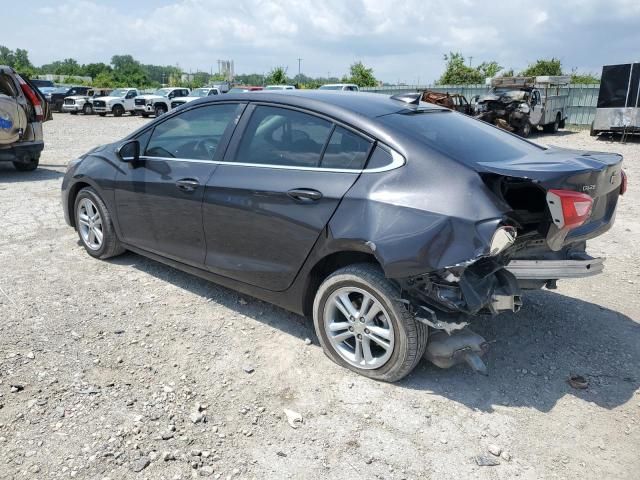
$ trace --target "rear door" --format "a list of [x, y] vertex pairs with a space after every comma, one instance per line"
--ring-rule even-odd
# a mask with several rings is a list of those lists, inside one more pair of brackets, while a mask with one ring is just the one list
[[52, 115], [52, 110], [44, 95], [40, 91], [31, 81], [21, 76], [24, 82], [28, 84], [40, 101], [43, 112], [43, 121], [47, 121], [52, 120], [53, 116]]
[[205, 252], [205, 244], [202, 223], [202, 200], [206, 183], [216, 167], [215, 161], [221, 158], [236, 121], [244, 105], [236, 102], [211, 104], [188, 110], [168, 118], [142, 134], [140, 138], [142, 155], [139, 161], [126, 164], [118, 170], [115, 182], [115, 195], [118, 223], [124, 242], [187, 264], [203, 267]]
[[280, 291], [288, 288], [344, 195], [356, 180], [367, 159], [372, 142], [342, 126], [336, 126], [331, 120], [303, 111], [278, 106], [259, 105], [248, 108], [231, 142], [223, 163], [219, 165], [206, 187], [203, 206], [203, 220], [207, 246], [206, 267], [212, 272], [269, 290]]

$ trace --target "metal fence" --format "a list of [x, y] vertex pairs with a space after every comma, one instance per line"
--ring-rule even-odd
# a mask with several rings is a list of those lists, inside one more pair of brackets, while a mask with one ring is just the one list
[[[569, 94], [567, 114], [567, 124], [587, 126], [591, 124], [595, 115], [599, 89], [599, 84], [573, 84], [560, 89], [560, 94]], [[487, 93], [489, 89], [488, 85], [480, 84], [472, 84], [470, 85], [448, 85], [428, 86], [408, 85], [361, 88], [361, 91], [365, 91], [390, 95], [401, 93], [414, 92], [421, 90], [429, 89], [437, 92], [462, 94], [469, 100], [476, 95], [483, 95]]]

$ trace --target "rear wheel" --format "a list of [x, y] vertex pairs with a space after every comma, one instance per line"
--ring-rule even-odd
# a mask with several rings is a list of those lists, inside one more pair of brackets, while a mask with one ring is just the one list
[[39, 164], [39, 158], [33, 158], [26, 161], [17, 162], [13, 162], [13, 164], [16, 170], [21, 171], [31, 171], [36, 170]]
[[557, 133], [560, 127], [561, 120], [560, 119], [560, 114], [558, 113], [553, 123], [545, 125], [543, 128], [545, 132], [550, 133]]
[[97, 258], [104, 259], [121, 254], [125, 251], [116, 236], [110, 214], [106, 206], [94, 189], [90, 187], [86, 187], [79, 192], [76, 198], [74, 206], [75, 218], [75, 224], [81, 241], [86, 251], [92, 256]]
[[112, 112], [115, 117], [121, 117], [124, 113], [125, 111], [123, 106], [121, 105], [114, 105], [113, 109], [112, 107]]
[[387, 279], [378, 266], [367, 264], [358, 264], [337, 270], [321, 284], [316, 294], [313, 309], [314, 327], [325, 354], [337, 364], [370, 378], [390, 382], [399, 380], [411, 372], [423, 355], [427, 344], [428, 327], [417, 321], [404, 303], [399, 301], [400, 293], [396, 286]]

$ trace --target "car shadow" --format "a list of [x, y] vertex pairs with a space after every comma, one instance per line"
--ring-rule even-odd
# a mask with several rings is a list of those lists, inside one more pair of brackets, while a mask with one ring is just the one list
[[541, 129], [539, 130], [532, 130], [529, 139], [539, 138], [543, 138], [543, 137], [547, 138], [562, 137], [567, 136], [574, 135], [578, 133], [578, 131], [570, 130], [560, 130], [555, 133], [549, 133], [545, 132]]
[[[483, 318], [472, 326], [473, 330], [490, 342], [490, 349], [485, 358], [489, 372], [488, 376], [478, 375], [465, 365], [459, 365], [447, 370], [440, 369], [425, 361], [398, 385], [404, 388], [423, 391], [461, 403], [470, 408], [491, 412], [496, 406], [513, 407], [528, 407], [545, 412], [551, 410], [558, 401], [568, 394], [607, 409], [615, 408], [629, 401], [640, 385], [640, 325], [621, 313], [582, 300], [545, 290], [526, 293], [523, 309], [516, 314], [505, 314], [492, 318]], [[567, 381], [573, 373], [587, 378], [589, 385], [586, 390], [573, 389]]]
[[[622, 135], [618, 133], [603, 133], [598, 135], [595, 139], [600, 142], [613, 143], [622, 143]], [[629, 144], [640, 144], [640, 134], [627, 134], [626, 138], [624, 143]]]
[[312, 322], [299, 315], [290, 312], [269, 303], [235, 291], [153, 260], [131, 252], [127, 252], [123, 255], [106, 260], [111, 263], [130, 266], [201, 297], [210, 300], [271, 327], [275, 328], [303, 340], [307, 338], [313, 339], [315, 344], [317, 344]]
[[31, 182], [50, 180], [64, 177], [64, 172], [40, 167], [33, 171], [22, 172], [15, 169], [10, 162], [0, 162], [0, 184], [12, 183]]
[[[609, 409], [625, 404], [640, 386], [640, 325], [618, 312], [578, 299], [544, 290], [526, 293], [524, 308], [516, 314], [505, 314], [495, 317], [482, 317], [471, 327], [491, 344], [485, 359], [489, 372], [488, 376], [477, 375], [467, 365], [458, 365], [450, 369], [441, 369], [423, 360], [411, 375], [395, 385], [399, 388], [416, 390], [458, 402], [474, 409], [490, 412], [496, 407], [530, 407], [545, 412], [551, 410], [560, 399], [569, 394]], [[310, 338], [318, 345], [312, 322], [306, 318], [133, 253], [128, 253], [107, 261], [115, 264], [130, 266], [257, 321], [301, 339]], [[590, 382], [587, 390], [574, 390], [566, 381], [574, 373], [584, 376]]]

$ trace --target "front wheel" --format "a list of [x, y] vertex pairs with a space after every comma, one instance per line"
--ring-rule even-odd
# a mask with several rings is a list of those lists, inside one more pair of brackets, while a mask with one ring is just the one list
[[121, 117], [124, 113], [125, 112], [124, 108], [120, 105], [116, 105], [112, 108], [112, 112], [115, 118], [116, 117]]
[[423, 356], [428, 340], [428, 327], [417, 321], [404, 303], [399, 301], [400, 293], [395, 285], [386, 279], [379, 267], [369, 264], [358, 264], [337, 270], [321, 284], [316, 294], [313, 307], [313, 317], [315, 330], [325, 354], [337, 364], [369, 378], [391, 382], [399, 380], [411, 372]]
[[90, 115], [93, 113], [93, 109], [91, 105], [87, 103], [83, 106], [83, 114], [86, 115]]
[[518, 131], [518, 133], [521, 137], [526, 138], [527, 138], [531, 135], [532, 127], [529, 121], [525, 119], [525, 121], [521, 126]]
[[74, 207], [75, 217], [75, 223], [81, 242], [88, 253], [95, 258], [106, 259], [123, 253], [125, 250], [121, 245], [116, 235], [111, 218], [110, 213], [102, 200], [95, 190], [90, 187], [86, 187], [79, 192], [76, 198]]
[[163, 105], [156, 105], [155, 108], [155, 116], [158, 117], [166, 113], [167, 112], [167, 108]]

